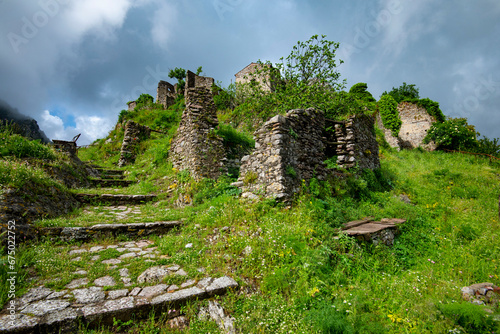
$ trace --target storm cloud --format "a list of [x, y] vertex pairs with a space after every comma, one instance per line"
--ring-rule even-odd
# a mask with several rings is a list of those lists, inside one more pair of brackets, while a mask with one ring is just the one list
[[205, 74], [227, 85], [234, 79], [234, 74], [251, 62], [260, 59], [275, 62], [288, 55], [298, 40], [304, 41], [314, 34], [325, 34], [327, 38], [342, 43], [337, 56], [345, 62], [338, 68], [349, 87], [358, 82], [366, 82], [371, 93], [378, 98], [382, 92], [407, 82], [420, 87], [420, 95], [438, 101], [446, 116], [467, 117], [480, 133], [489, 137], [500, 137], [500, 116], [498, 109], [500, 101], [500, 2], [492, 0], [441, 2], [426, 0], [415, 2], [403, 0], [354, 1], [242, 0], [116, 0], [112, 1], [90, 0], [53, 0], [27, 1], [0, 0], [0, 98], [23, 113], [36, 119], [50, 139], [69, 139], [82, 132], [79, 144], [85, 144], [105, 136], [115, 124], [120, 110], [126, 108], [126, 103], [144, 93], [155, 95], [158, 80], [168, 80], [168, 70], [177, 67], [194, 70], [202, 65]]

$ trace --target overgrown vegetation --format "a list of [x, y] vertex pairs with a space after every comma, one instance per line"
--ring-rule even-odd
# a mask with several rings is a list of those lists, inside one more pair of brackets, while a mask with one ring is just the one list
[[381, 97], [388, 95], [392, 96], [397, 103], [406, 102], [417, 104], [417, 105], [426, 109], [429, 115], [433, 116], [437, 122], [444, 122], [446, 118], [439, 107], [439, 103], [428, 98], [421, 99], [419, 95], [419, 89], [413, 84], [408, 85], [405, 81], [401, 86], [397, 88], [393, 88], [390, 92], [384, 92]]
[[402, 124], [397, 107], [398, 105], [397, 101], [390, 95], [383, 95], [378, 103], [378, 107], [383, 124], [386, 128], [390, 130], [392, 135], [395, 137], [397, 137]]
[[[78, 152], [82, 159], [110, 167], [118, 160], [124, 123], [131, 120], [161, 131], [142, 143], [135, 164], [125, 167], [128, 177], [141, 181], [119, 193], [157, 193], [160, 201], [140, 207], [140, 212], [119, 222], [158, 221], [185, 219], [183, 228], [166, 235], [151, 237], [163, 258], [146, 263], [138, 258], [125, 260], [134, 279], [150, 265], [179, 264], [194, 278], [230, 276], [238, 281], [242, 290], [230, 293], [219, 301], [229, 315], [235, 317], [238, 331], [244, 333], [478, 333], [499, 331], [498, 323], [490, 320], [499, 314], [498, 307], [487, 307], [461, 303], [461, 287], [480, 282], [491, 282], [499, 286], [500, 228], [498, 217], [498, 180], [500, 165], [486, 158], [449, 153], [417, 150], [396, 152], [381, 146], [381, 169], [336, 171], [336, 176], [325, 180], [312, 179], [288, 205], [269, 200], [249, 202], [238, 199], [239, 189], [230, 184], [236, 180], [237, 172], [212, 180], [195, 181], [186, 171], [175, 170], [168, 161], [168, 149], [184, 108], [183, 99], [179, 98], [176, 105], [166, 110], [154, 104], [151, 97], [144, 96], [134, 111], [121, 113], [120, 121], [107, 137]], [[227, 149], [236, 155], [255, 146], [248, 131], [271, 114], [281, 113], [291, 106], [324, 106], [329, 117], [336, 118], [354, 113], [373, 112], [375, 105], [365, 83], [356, 84], [348, 93], [342, 91], [338, 75], [334, 74], [330, 81], [319, 72], [300, 71], [299, 64], [317, 64], [309, 53], [326, 52], [331, 57], [338, 46], [315, 36], [307, 42], [298, 44], [288, 59], [275, 68], [289, 75], [274, 94], [262, 92], [242, 98], [234, 87], [222, 88], [216, 100], [221, 123], [215, 134], [222, 137]], [[73, 244], [57, 244], [47, 240], [18, 250], [19, 275], [26, 278], [19, 283], [18, 295], [42, 279], [48, 287], [60, 290], [75, 277], [76, 267], [88, 271], [90, 282], [107, 270], [102, 264], [92, 265], [90, 252], [83, 254], [80, 261], [71, 261], [68, 254]], [[392, 247], [357, 241], [338, 231], [344, 223], [367, 217], [407, 219]], [[113, 222], [111, 211], [103, 206], [76, 210], [71, 216], [37, 222], [41, 226], [84, 226]], [[131, 332], [172, 333], [164, 317], [156, 318], [152, 315], [147, 321], [114, 322], [114, 328], [92, 331], [82, 328], [82, 333], [111, 333], [127, 330]], [[47, 176], [24, 168], [19, 159], [1, 157], [0, 178], [18, 173], [16, 180], [2, 178], [2, 184], [23, 185], [20, 181], [33, 174], [41, 180]], [[194, 301], [179, 310], [190, 319], [189, 333], [213, 333], [219, 330], [216, 324], [198, 319], [199, 308], [206, 305], [207, 301]], [[465, 145], [472, 132], [457, 132], [457, 136], [446, 137], [460, 127], [470, 127], [465, 121], [435, 123], [446, 129], [429, 131], [435, 139], [448, 138], [442, 145]], [[498, 153], [498, 140], [484, 141], [483, 146]], [[387, 100], [390, 109], [397, 103], [391, 94], [385, 94], [381, 100]], [[258, 178], [257, 174], [247, 173], [244, 183], [251, 184]], [[99, 254], [103, 259], [113, 257], [115, 250], [109, 249]], [[416, 95], [411, 85], [401, 90], [401, 95]], [[5, 285], [1, 284], [0, 303], [6, 302]], [[337, 63], [327, 62], [322, 64], [335, 72]], [[0, 278], [6, 277], [1, 265], [7, 258], [0, 257]], [[293, 178], [297, 173], [292, 167], [285, 172]], [[116, 243], [116, 238], [99, 242], [103, 244]], [[121, 283], [118, 271], [110, 273]], [[97, 193], [115, 191], [108, 189], [96, 189]], [[285, 92], [298, 94], [285, 99]], [[330, 160], [327, 166], [337, 168]]]

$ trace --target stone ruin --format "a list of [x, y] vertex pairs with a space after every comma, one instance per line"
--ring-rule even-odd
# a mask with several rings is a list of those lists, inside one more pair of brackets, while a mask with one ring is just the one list
[[256, 74], [257, 71], [262, 70], [266, 66], [272, 66], [268, 65], [258, 64], [253, 62], [248, 65], [239, 72], [235, 74], [235, 83], [238, 85], [250, 83], [254, 81], [258, 83], [262, 90], [272, 92], [275, 90], [274, 83], [271, 79], [270, 73], [266, 74], [264, 73]]
[[243, 157], [240, 172], [240, 176], [236, 185], [242, 189], [244, 197], [254, 197], [258, 194], [279, 199], [286, 199], [292, 194], [298, 192], [302, 184], [302, 179], [307, 181], [314, 177], [322, 180], [325, 175], [323, 133], [325, 121], [323, 112], [311, 108], [306, 110], [299, 109], [289, 111], [286, 116], [278, 115], [269, 120], [255, 133], [256, 149], [251, 155]]
[[401, 149], [410, 149], [419, 147], [419, 146], [431, 151], [436, 149], [436, 145], [432, 142], [428, 144], [424, 144], [423, 141], [428, 131], [434, 122], [436, 122], [435, 118], [428, 114], [426, 109], [415, 104], [407, 102], [402, 102], [398, 104], [398, 110], [400, 118], [402, 122], [398, 137], [394, 137], [389, 129], [385, 128], [383, 125], [380, 113], [377, 113], [377, 127], [383, 131], [387, 142], [388, 142], [391, 147]]
[[128, 164], [131, 164], [135, 162], [137, 146], [141, 141], [150, 137], [151, 130], [149, 127], [141, 125], [129, 120], [125, 126], [125, 130], [124, 137], [121, 149], [120, 160], [119, 158], [118, 166], [122, 167]]
[[168, 82], [162, 80], [158, 83], [156, 103], [159, 103], [163, 105], [164, 109], [166, 109], [174, 104], [175, 102], [176, 95], [177, 95], [175, 86], [171, 84]]
[[211, 89], [213, 82], [213, 78], [206, 78], [198, 76], [188, 70], [186, 82], [185, 93], [186, 108], [183, 113], [179, 127], [175, 136], [171, 144], [169, 160], [173, 163], [173, 167], [179, 170], [188, 170], [195, 179], [208, 178], [217, 178], [227, 172], [225, 151], [223, 145], [223, 139], [217, 136], [214, 132], [218, 124], [215, 105]]
[[374, 118], [366, 115], [351, 116], [346, 122], [335, 122], [335, 135], [337, 142], [337, 166], [344, 168], [351, 168], [357, 166], [361, 169], [375, 169], [380, 168], [379, 153], [379, 147], [374, 130]]
[[209, 77], [200, 76], [188, 70], [186, 76], [186, 80], [185, 89], [187, 92], [187, 89], [191, 88], [202, 87], [212, 92], [212, 87], [214, 86], [215, 82], [213, 78]]
[[326, 123], [323, 113], [312, 108], [306, 110], [299, 109], [290, 111], [284, 116], [279, 115], [274, 117], [255, 132], [256, 150], [250, 155], [243, 157], [238, 182], [233, 184], [242, 189], [243, 197], [255, 198], [259, 195], [281, 199], [287, 199], [293, 194], [298, 192], [303, 184], [309, 182], [313, 177], [323, 181], [330, 173], [325, 167], [324, 161], [330, 156], [338, 155], [338, 163], [339, 167], [348, 168], [357, 166], [362, 169], [375, 169], [380, 167], [378, 152], [378, 145], [374, 131], [374, 118], [363, 115], [356, 115], [343, 122], [335, 122], [335, 132], [325, 132]]
[[137, 105], [137, 102], [135, 101], [131, 101], [127, 103], [128, 107], [128, 111], [133, 111]]
[[79, 138], [81, 134], [76, 135], [71, 141], [57, 140], [53, 139], [52, 141], [55, 149], [59, 151], [67, 153], [70, 157], [76, 157], [77, 153], [78, 147], [76, 143]]

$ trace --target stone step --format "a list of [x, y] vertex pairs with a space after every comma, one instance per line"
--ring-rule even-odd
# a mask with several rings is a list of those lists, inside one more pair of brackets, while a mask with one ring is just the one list
[[[131, 290], [127, 289], [111, 291], [105, 291], [99, 286], [81, 289], [67, 290], [57, 292], [42, 286], [31, 290], [21, 298], [14, 300], [13, 307], [16, 311], [11, 315], [8, 309], [10, 302], [0, 315], [0, 333], [77, 333], [78, 325], [82, 323], [92, 329], [104, 326], [113, 326], [113, 322], [117, 320], [124, 322], [131, 320], [147, 319], [152, 311], [157, 315], [166, 315], [168, 319], [179, 315], [178, 309], [190, 301], [200, 300], [223, 295], [230, 289], [238, 288], [238, 283], [232, 278], [226, 276], [215, 279], [208, 277], [197, 282], [195, 286], [184, 288], [179, 290], [163, 284], [143, 288], [137, 287]], [[112, 277], [103, 277], [108, 279]]]
[[94, 187], [126, 187], [136, 182], [131, 180], [113, 179], [92, 179], [91, 182]]
[[106, 175], [123, 175], [125, 171], [126, 170], [115, 170], [107, 169], [100, 167], [96, 168], [93, 169], [95, 169], [101, 173], [101, 174]]
[[38, 235], [48, 237], [53, 240], [58, 239], [62, 241], [89, 241], [95, 239], [101, 239], [107, 237], [116, 237], [120, 235], [124, 235], [130, 238], [142, 237], [150, 235], [160, 235], [165, 234], [173, 228], [182, 226], [184, 222], [178, 221], [164, 221], [162, 222], [134, 223], [126, 224], [99, 224], [88, 227], [53, 227], [41, 228], [37, 230]]
[[97, 204], [101, 203], [104, 204], [121, 205], [134, 204], [143, 204], [147, 202], [154, 201], [157, 199], [157, 195], [128, 195], [116, 194], [118, 195], [110, 194], [89, 194], [81, 193], [75, 195], [75, 198], [82, 203], [86, 203]]

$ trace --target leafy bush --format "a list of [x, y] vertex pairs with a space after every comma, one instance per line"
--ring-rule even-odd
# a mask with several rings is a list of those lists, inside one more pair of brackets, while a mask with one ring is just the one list
[[255, 142], [251, 136], [245, 133], [240, 132], [235, 129], [230, 125], [220, 124], [218, 128], [215, 132], [216, 135], [222, 137], [224, 146], [229, 153], [229, 158], [234, 158], [243, 154], [248, 154], [255, 146]]
[[434, 101], [427, 98], [423, 99], [418, 100], [417, 105], [418, 105], [426, 109], [429, 115], [433, 116], [436, 120], [438, 122], [443, 122], [447, 119], [446, 118], [443, 113], [439, 107], [439, 103]]
[[12, 156], [18, 158], [33, 158], [54, 160], [56, 157], [52, 149], [38, 140], [30, 140], [18, 134], [14, 134], [9, 130], [4, 128], [4, 129], [0, 134], [0, 157]]
[[398, 104], [396, 100], [390, 95], [383, 95], [378, 103], [378, 107], [382, 120], [383, 124], [387, 129], [391, 130], [392, 135], [397, 138], [401, 126], [402, 122], [399, 116], [399, 113], [397, 108]]
[[433, 140], [437, 145], [439, 149], [460, 150], [472, 150], [477, 149], [478, 145], [476, 138], [476, 132], [474, 126], [468, 124], [466, 118], [450, 118], [442, 123], [434, 123], [429, 130], [424, 140], [424, 143], [428, 143]]
[[454, 321], [457, 324], [461, 326], [470, 333], [491, 333], [498, 328], [493, 319], [487, 315], [481, 307], [468, 302], [463, 302], [461, 303], [455, 303], [442, 305], [440, 309], [443, 314]]
[[388, 95], [389, 95], [398, 103], [405, 101], [411, 101], [418, 100], [419, 98], [419, 89], [415, 87], [415, 84], [411, 84], [409, 85], [404, 82], [400, 87], [396, 88], [393, 87], [391, 91], [389, 92], [385, 91], [382, 95], [381, 97]]
[[376, 102], [375, 98], [372, 95], [367, 89], [367, 84], [365, 83], [358, 83], [354, 85], [353, 85], [349, 91], [349, 94], [351, 94], [358, 99], [367, 102]]
[[214, 94], [214, 102], [216, 106], [217, 110], [233, 109], [235, 107], [236, 87], [234, 84], [230, 84], [227, 88], [223, 89], [218, 87], [219, 86], [214, 86], [214, 90], [216, 94], [215, 96]]

